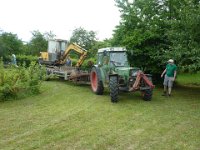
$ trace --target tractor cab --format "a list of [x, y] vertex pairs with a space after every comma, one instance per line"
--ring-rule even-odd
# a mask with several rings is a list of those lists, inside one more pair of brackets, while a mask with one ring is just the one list
[[52, 63], [59, 59], [60, 59], [60, 58], [63, 54], [65, 50], [68, 45], [68, 42], [65, 40], [56, 39], [54, 40], [49, 40], [48, 43], [48, 48], [47, 52], [40, 52], [41, 56], [40, 56], [42, 60], [48, 63]]
[[64, 52], [68, 45], [68, 42], [66, 40], [62, 40], [56, 39], [58, 40], [49, 40], [48, 42], [48, 46], [49, 60], [52, 61], [58, 60], [64, 53]]
[[103, 48], [98, 50], [98, 57], [97, 61], [99, 66], [103, 66], [106, 65], [110, 67], [129, 67], [128, 61], [127, 58], [126, 49], [121, 47], [116, 47], [112, 48]]

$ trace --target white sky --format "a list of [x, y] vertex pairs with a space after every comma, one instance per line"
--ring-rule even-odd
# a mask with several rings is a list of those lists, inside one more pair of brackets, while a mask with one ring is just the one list
[[30, 31], [37, 30], [43, 33], [45, 32], [54, 31], [52, 32], [58, 36], [55, 38], [67, 39], [67, 41], [70, 37], [72, 32], [75, 28], [82, 27], [88, 30], [92, 30], [97, 32], [97, 39], [101, 40], [112, 37], [112, 32], [116, 25], [118, 25], [120, 20], [120, 13], [118, 9], [115, 5], [114, 0], [0, 0], [0, 29], [7, 32], [11, 32], [17, 34], [19, 38], [25, 41], [29, 41], [32, 35]]

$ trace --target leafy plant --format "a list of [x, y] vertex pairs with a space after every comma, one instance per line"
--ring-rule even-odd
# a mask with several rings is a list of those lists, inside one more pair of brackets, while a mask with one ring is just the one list
[[18, 67], [13, 66], [9, 66], [11, 67], [5, 69], [3, 66], [3, 62], [1, 60], [0, 66], [0, 70], [1, 74], [0, 75], [0, 99], [3, 100], [11, 99], [16, 98], [20, 95], [25, 95], [27, 96], [33, 94], [38, 94], [40, 91], [41, 83], [45, 76], [46, 75], [44, 67], [40, 66], [34, 62], [33, 61], [27, 69], [24, 64]]
[[129, 60], [132, 65], [140, 67], [147, 71], [154, 73], [160, 73], [164, 68], [166, 61], [171, 58], [175, 60], [179, 70], [186, 72], [196, 72], [200, 70], [200, 45], [199, 41], [200, 33], [199, 27], [200, 23], [200, 17], [199, 13], [200, 9], [200, 5], [199, 1], [189, 0], [150, 0], [146, 1], [142, 0], [137, 0], [132, 1], [128, 0], [115, 0], [118, 7], [119, 7], [121, 14], [121, 21], [114, 31], [114, 36], [112, 41], [114, 46], [123, 46], [127, 47]]

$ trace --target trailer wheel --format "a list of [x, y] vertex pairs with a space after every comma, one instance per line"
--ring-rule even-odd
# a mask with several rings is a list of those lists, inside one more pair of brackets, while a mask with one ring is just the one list
[[118, 102], [118, 95], [119, 91], [118, 84], [117, 76], [110, 76], [110, 83], [109, 81], [110, 90], [111, 102], [115, 103]]
[[147, 101], [151, 101], [152, 97], [152, 90], [150, 89], [149, 89], [142, 91], [143, 99], [143, 100]]
[[98, 95], [102, 95], [104, 90], [103, 83], [100, 79], [100, 72], [98, 71], [97, 70], [95, 67], [93, 67], [90, 74], [91, 88], [94, 93]]

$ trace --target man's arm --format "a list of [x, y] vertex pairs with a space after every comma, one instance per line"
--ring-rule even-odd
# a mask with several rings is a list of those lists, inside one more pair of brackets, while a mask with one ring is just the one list
[[166, 69], [162, 72], [161, 77], [161, 79], [166, 72]]
[[175, 81], [176, 77], [177, 71], [174, 71], [174, 77], [173, 81]]

